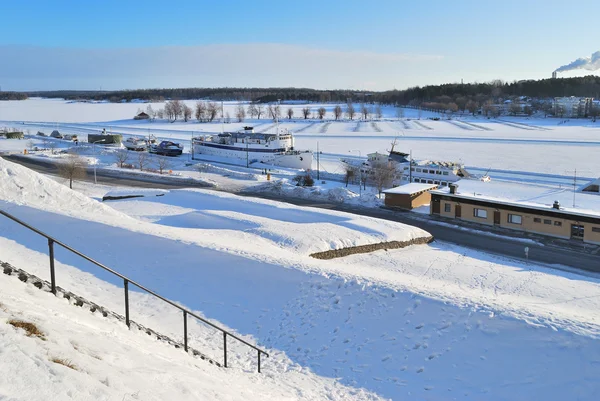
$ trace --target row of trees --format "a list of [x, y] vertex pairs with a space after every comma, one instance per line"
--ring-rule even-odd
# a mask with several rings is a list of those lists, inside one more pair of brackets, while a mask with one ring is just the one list
[[434, 102], [436, 98], [443, 96], [451, 97], [460, 109], [457, 98], [464, 98], [477, 101], [482, 104], [487, 100], [496, 100], [501, 97], [505, 98], [524, 96], [540, 99], [567, 96], [576, 96], [600, 98], [600, 77], [591, 75], [584, 77], [515, 81], [510, 83], [499, 80], [483, 83], [450, 84], [419, 86], [406, 89], [377, 92], [342, 90], [320, 90], [305, 88], [176, 88], [110, 91], [54, 91], [21, 93], [7, 92], [0, 92], [0, 99], [4, 96], [32, 96], [59, 97], [69, 99], [85, 99], [118, 101], [140, 99], [151, 101], [169, 99], [209, 99], [214, 101], [227, 100], [251, 101], [257, 103], [268, 103], [278, 101], [338, 102], [345, 103], [352, 98], [356, 103], [383, 104], [397, 104], [408, 105], [412, 103]]
[[0, 100], [25, 100], [29, 97], [26, 93], [16, 92], [4, 92], [0, 91]]
[[[228, 111], [224, 116], [222, 108], [214, 101], [197, 101], [194, 110], [181, 100], [166, 101], [164, 108], [156, 110], [149, 104], [145, 111], [153, 122], [156, 118], [165, 119], [171, 122], [181, 119], [186, 122], [194, 116], [198, 122], [211, 122], [218, 118], [223, 118], [228, 122], [232, 119]], [[260, 119], [265, 116], [273, 120], [280, 120], [282, 116], [282, 109], [280, 104], [274, 104], [264, 105], [260, 103], [251, 103], [246, 106], [240, 103], [236, 106], [234, 115], [238, 122], [242, 122], [247, 117]], [[363, 119], [376, 118], [381, 119], [383, 114], [381, 105], [361, 104], [358, 111], [352, 102], [348, 102], [343, 110], [339, 104], [334, 107], [332, 112], [334, 120], [339, 120], [345, 114], [351, 121], [359, 114]], [[312, 118], [323, 120], [327, 115], [327, 110], [322, 106], [314, 109], [307, 105], [301, 109], [301, 118], [306, 119]], [[288, 107], [285, 116], [291, 120], [295, 113], [294, 108]], [[138, 114], [143, 111], [139, 108]]]

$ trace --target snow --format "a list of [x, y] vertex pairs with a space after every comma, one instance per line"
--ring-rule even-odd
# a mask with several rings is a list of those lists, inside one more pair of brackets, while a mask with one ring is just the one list
[[[600, 277], [588, 276], [495, 256], [439, 242], [330, 260], [309, 258], [309, 252], [412, 237], [425, 232], [405, 225], [333, 211], [301, 207], [204, 190], [171, 190], [164, 195], [100, 203], [94, 200], [103, 194], [95, 185], [76, 183], [77, 192], [15, 164], [0, 160], [0, 207], [165, 296], [238, 333], [252, 343], [265, 347], [272, 357], [263, 362], [264, 377], [253, 373], [255, 357], [232, 345], [234, 367], [224, 372], [126, 330], [124, 326], [100, 319], [57, 300], [10, 277], [0, 276], [1, 301], [7, 310], [0, 315], [17, 314], [40, 323], [50, 339], [44, 342], [28, 339], [4, 323], [0, 325], [0, 368], [15, 367], [8, 375], [0, 375], [0, 394], [11, 399], [48, 399], [48, 392], [77, 399], [119, 399], [137, 393], [140, 399], [197, 399], [377, 399], [424, 399], [559, 400], [570, 399], [595, 400], [600, 388], [594, 374], [600, 357]], [[56, 253], [58, 285], [118, 312], [123, 311], [122, 282], [58, 248]], [[47, 243], [38, 236], [3, 219], [0, 225], [0, 259], [48, 280]], [[132, 319], [180, 340], [181, 314], [134, 291], [131, 296]], [[217, 359], [222, 352], [218, 337], [194, 323], [192, 345]], [[84, 371], [62, 371], [47, 359], [57, 353], [70, 359]], [[86, 356], [87, 351], [107, 356], [100, 360]], [[82, 352], [73, 349], [72, 340]], [[31, 393], [19, 394], [26, 387]]]
[[407, 184], [385, 190], [384, 189], [383, 193], [388, 194], [413, 194], [418, 192], [427, 191], [437, 187], [439, 185], [412, 183]]

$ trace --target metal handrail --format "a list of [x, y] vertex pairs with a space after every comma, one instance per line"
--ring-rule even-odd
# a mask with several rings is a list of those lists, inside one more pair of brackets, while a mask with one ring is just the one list
[[51, 291], [56, 296], [56, 286], [54, 262], [54, 243], [86, 260], [111, 273], [124, 280], [126, 323], [128, 327], [130, 326], [129, 311], [129, 293], [128, 288], [129, 284], [133, 284], [140, 289], [156, 297], [182, 311], [184, 319], [184, 348], [186, 352], [188, 351], [187, 340], [187, 314], [218, 330], [223, 333], [224, 349], [224, 367], [227, 367], [227, 335], [250, 347], [258, 352], [258, 372], [261, 372], [260, 366], [261, 354], [269, 357], [268, 353], [205, 319], [167, 299], [142, 285], [134, 281], [112, 269], [80, 252], [34, 227], [0, 209], [0, 214], [10, 219], [36, 233], [48, 239], [50, 263], [51, 283]]

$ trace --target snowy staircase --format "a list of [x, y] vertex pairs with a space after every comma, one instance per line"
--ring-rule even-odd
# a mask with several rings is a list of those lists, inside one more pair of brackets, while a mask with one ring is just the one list
[[[57, 291], [56, 296], [67, 299], [71, 305], [87, 309], [93, 314], [99, 316], [110, 319], [115, 319], [125, 324], [126, 318], [122, 315], [118, 314], [84, 298], [57, 286]], [[42, 291], [51, 293], [51, 284], [44, 280], [21, 269], [15, 267], [8, 263], [0, 261], [0, 265], [5, 275], [17, 278], [24, 283], [30, 283], [34, 286]], [[130, 328], [136, 328], [155, 338], [159, 341], [164, 342], [178, 349], [184, 349], [184, 344], [174, 340], [167, 336], [159, 333], [130, 319]], [[199, 351], [188, 346], [188, 355], [197, 357], [219, 367], [223, 367], [222, 363], [217, 362]]]

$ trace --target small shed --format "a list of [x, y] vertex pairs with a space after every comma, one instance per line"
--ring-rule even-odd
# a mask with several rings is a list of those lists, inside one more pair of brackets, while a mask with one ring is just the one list
[[150, 117], [147, 113], [143, 112], [141, 112], [135, 116], [134, 119], [135, 120], [145, 120], [150, 118]]
[[430, 190], [438, 189], [438, 185], [434, 184], [411, 183], [403, 185], [382, 191], [385, 195], [385, 205], [389, 207], [397, 207], [405, 209], [412, 209], [416, 207], [422, 206], [430, 203], [431, 199]]

